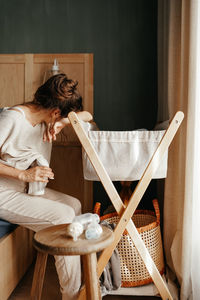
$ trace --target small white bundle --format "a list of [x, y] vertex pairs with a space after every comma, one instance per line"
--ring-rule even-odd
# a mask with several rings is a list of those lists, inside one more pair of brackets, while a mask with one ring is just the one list
[[100, 219], [98, 215], [97, 214], [89, 213], [84, 213], [86, 214], [82, 214], [74, 217], [73, 222], [77, 222], [81, 223], [84, 227], [85, 230], [89, 224], [94, 223], [98, 224], [100, 221]]
[[96, 239], [100, 237], [102, 233], [102, 231], [103, 231], [101, 226], [97, 223], [94, 222], [88, 225], [86, 230], [85, 231], [85, 235], [86, 239]]
[[74, 217], [73, 221], [67, 228], [67, 235], [73, 238], [73, 239], [75, 242], [78, 238], [83, 232], [85, 229], [85, 235], [86, 239], [95, 239], [99, 238], [102, 233], [102, 227], [98, 224], [100, 221], [99, 215], [90, 213], [86, 213], [75, 217]]
[[67, 228], [67, 235], [73, 238], [74, 241], [77, 241], [78, 237], [82, 234], [84, 229], [82, 224], [78, 222], [72, 222]]

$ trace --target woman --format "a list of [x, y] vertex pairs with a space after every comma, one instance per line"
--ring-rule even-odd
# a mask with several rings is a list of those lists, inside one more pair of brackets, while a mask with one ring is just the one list
[[[38, 191], [34, 194], [34, 188], [30, 195], [30, 189], [34, 183], [43, 182], [45, 185], [49, 180], [54, 178], [53, 172], [48, 165], [50, 158], [51, 146], [50, 142], [56, 138], [56, 134], [65, 126], [69, 123], [67, 116], [70, 111], [76, 111], [81, 119], [85, 121], [91, 120], [92, 116], [87, 112], [82, 111], [82, 99], [77, 90], [77, 83], [67, 78], [66, 74], [60, 74], [52, 77], [37, 90], [34, 96], [34, 100], [31, 102], [5, 109], [0, 113], [0, 126], [1, 130], [0, 139], [0, 218], [36, 231], [55, 224], [69, 223], [73, 220], [74, 216], [81, 213], [81, 206], [79, 201], [72, 197], [47, 188], [43, 195], [38, 196]], [[55, 256], [55, 263], [59, 278], [63, 300], [75, 299], [79, 290], [81, 282], [80, 259], [76, 256]], [[43, 165], [37, 162], [45, 162]]]

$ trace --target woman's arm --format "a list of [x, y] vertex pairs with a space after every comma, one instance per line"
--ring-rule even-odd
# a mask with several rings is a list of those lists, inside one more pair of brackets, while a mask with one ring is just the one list
[[26, 170], [20, 170], [10, 166], [5, 165], [1, 163], [0, 164], [0, 176], [7, 177], [20, 180], [24, 182], [32, 182], [37, 181], [44, 182], [48, 182], [48, 180], [47, 178], [53, 179], [54, 177], [54, 175], [51, 169], [52, 168], [40, 166], [33, 167]]
[[[91, 114], [87, 111], [79, 111], [81, 112], [77, 112], [77, 114], [80, 120], [84, 121], [85, 122], [90, 122], [93, 118]], [[62, 127], [61, 129], [70, 124], [70, 122], [68, 118], [64, 118], [62, 119], [58, 122], [55, 123], [56, 126], [56, 123], [61, 123], [59, 124], [63, 126]]]
[[[66, 126], [70, 124], [70, 122], [68, 118], [63, 118], [59, 121], [58, 121], [54, 124], [49, 124], [44, 134], [43, 140], [46, 141], [51, 142], [55, 140], [56, 140], [56, 135]], [[93, 117], [92, 116], [88, 111], [79, 111], [81, 112], [77, 112], [78, 117], [83, 121], [88, 122], [92, 121]]]
[[[79, 111], [81, 112], [77, 112], [77, 114], [80, 120], [81, 119], [83, 121], [88, 122], [92, 121], [93, 118], [91, 114], [87, 111]], [[65, 126], [70, 124], [70, 122], [68, 118], [63, 118], [62, 121], [64, 125]]]

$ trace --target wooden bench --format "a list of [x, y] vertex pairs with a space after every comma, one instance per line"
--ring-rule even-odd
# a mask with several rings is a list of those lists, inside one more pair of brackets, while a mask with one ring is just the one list
[[32, 245], [33, 236], [33, 232], [25, 228], [18, 226], [11, 232], [3, 236], [0, 240], [0, 300], [7, 300], [12, 292], [15, 288], [25, 273], [32, 262], [35, 255], [35, 251]]

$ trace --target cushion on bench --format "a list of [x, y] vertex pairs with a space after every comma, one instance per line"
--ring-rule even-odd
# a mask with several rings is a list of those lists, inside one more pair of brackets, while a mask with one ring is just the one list
[[14, 230], [17, 226], [16, 224], [12, 224], [4, 220], [0, 219], [0, 238], [7, 234], [8, 233], [9, 233]]

